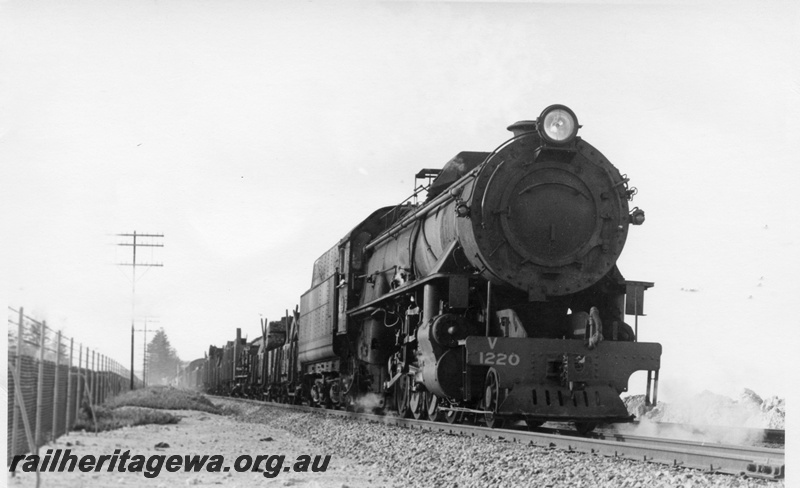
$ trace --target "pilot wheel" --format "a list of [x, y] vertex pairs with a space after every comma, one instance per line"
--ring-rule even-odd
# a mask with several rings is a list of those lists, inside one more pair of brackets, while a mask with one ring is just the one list
[[483, 408], [486, 412], [484, 415], [484, 420], [487, 426], [491, 428], [501, 428], [505, 420], [497, 415], [500, 402], [500, 391], [498, 378], [495, 370], [492, 367], [487, 373], [485, 381], [483, 404]]

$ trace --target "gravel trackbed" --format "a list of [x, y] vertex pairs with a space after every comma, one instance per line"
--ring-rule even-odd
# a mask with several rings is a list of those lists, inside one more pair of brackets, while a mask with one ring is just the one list
[[[727, 486], [738, 487], [765, 486], [781, 488], [784, 482], [706, 473], [699, 471], [510, 443], [498, 440], [471, 438], [327, 416], [214, 398], [215, 403], [235, 405], [239, 413], [232, 417], [192, 411], [177, 411], [182, 418], [177, 425], [148, 425], [101, 433], [73, 433], [42, 449], [71, 449], [73, 454], [107, 455], [118, 449], [144, 455], [224, 455], [226, 465], [232, 466], [238, 455], [285, 455], [284, 469], [271, 478], [265, 477], [263, 471], [229, 472], [161, 472], [157, 477], [147, 478], [141, 473], [99, 472], [41, 473], [42, 487], [74, 487], [141, 486], [156, 487], [221, 485], [234, 487], [277, 486], [352, 488], [373, 487], [518, 487], [688, 487]], [[326, 472], [295, 472], [289, 468], [300, 455], [331, 456]], [[19, 473], [14, 477], [8, 476], [8, 485], [13, 488], [35, 486], [35, 473]], [[168, 448], [155, 448], [161, 442], [169, 444]]]

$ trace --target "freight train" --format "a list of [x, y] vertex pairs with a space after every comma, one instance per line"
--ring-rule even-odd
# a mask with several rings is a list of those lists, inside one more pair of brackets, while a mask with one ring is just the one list
[[577, 135], [580, 127], [574, 111], [560, 104], [547, 107], [536, 120], [519, 121], [508, 127], [514, 136], [491, 152], [460, 152], [440, 169], [422, 169], [416, 176], [419, 185], [411, 197], [399, 205], [378, 208], [356, 225], [313, 263], [311, 286], [300, 298], [300, 305], [280, 320], [262, 324], [261, 336], [249, 342], [239, 336], [221, 348], [211, 347], [206, 358], [192, 367], [193, 381], [209, 391], [332, 408], [356, 409], [368, 405], [407, 416], [452, 422], [479, 421], [491, 427], [520, 419], [535, 427], [547, 421], [573, 422], [580, 433], [590, 431], [598, 423], [632, 421], [620, 397], [634, 371], [647, 371], [646, 402], [656, 402], [662, 345], [639, 342], [625, 315], [642, 316], [644, 291], [654, 283], [626, 280], [616, 265], [631, 226], [644, 223], [644, 212], [629, 205], [637, 191], [601, 152]]

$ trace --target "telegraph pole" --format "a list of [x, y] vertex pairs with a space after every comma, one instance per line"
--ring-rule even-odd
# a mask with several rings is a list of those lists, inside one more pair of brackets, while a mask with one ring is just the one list
[[158, 321], [154, 321], [148, 317], [145, 317], [145, 322], [144, 329], [137, 329], [136, 332], [143, 332], [144, 335], [143, 340], [143, 358], [142, 362], [143, 366], [142, 375], [142, 380], [143, 386], [146, 386], [146, 377], [147, 355], [147, 335], [148, 329], [147, 327], [148, 323], [148, 319], [150, 319], [150, 323], [158, 323]]
[[134, 390], [134, 361], [135, 301], [136, 267], [163, 267], [162, 263], [147, 263], [137, 262], [137, 247], [163, 247], [163, 244], [157, 240], [163, 238], [164, 234], [142, 234], [135, 231], [131, 234], [117, 234], [118, 237], [131, 238], [131, 242], [118, 243], [119, 246], [128, 246], [132, 247], [132, 261], [129, 263], [119, 263], [120, 266], [132, 266], [132, 301], [131, 324], [131, 359], [130, 382], [130, 389]]

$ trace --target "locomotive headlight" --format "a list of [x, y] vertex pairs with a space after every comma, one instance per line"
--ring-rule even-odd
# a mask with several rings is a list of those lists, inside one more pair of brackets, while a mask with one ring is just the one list
[[645, 212], [637, 207], [629, 214], [629, 220], [631, 224], [636, 225], [642, 225], [645, 220]]
[[551, 105], [543, 111], [538, 120], [538, 133], [548, 142], [556, 144], [565, 144], [573, 140], [577, 134], [579, 126], [577, 119], [573, 111], [564, 105]]

